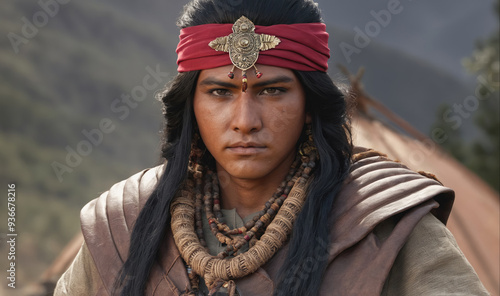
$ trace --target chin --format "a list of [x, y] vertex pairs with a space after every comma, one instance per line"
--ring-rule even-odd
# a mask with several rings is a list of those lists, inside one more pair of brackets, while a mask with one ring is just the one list
[[266, 166], [262, 165], [262, 163], [253, 160], [250, 162], [240, 162], [234, 163], [218, 171], [219, 175], [223, 174], [227, 176], [231, 176], [232, 178], [245, 179], [257, 179], [262, 178], [268, 175], [269, 171]]

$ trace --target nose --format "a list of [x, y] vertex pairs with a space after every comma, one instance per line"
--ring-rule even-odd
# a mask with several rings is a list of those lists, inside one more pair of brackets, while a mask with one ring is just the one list
[[242, 93], [234, 102], [233, 111], [232, 130], [246, 134], [254, 133], [262, 129], [263, 124], [262, 119], [261, 106], [253, 99], [251, 94], [247, 93]]

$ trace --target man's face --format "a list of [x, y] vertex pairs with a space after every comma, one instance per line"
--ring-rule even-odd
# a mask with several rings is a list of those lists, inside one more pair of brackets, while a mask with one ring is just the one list
[[201, 71], [197, 82], [194, 100], [194, 112], [199, 128], [201, 136], [207, 148], [216, 160], [217, 168], [220, 174], [226, 173], [233, 178], [246, 179], [262, 179], [275, 173], [286, 175], [296, 154], [296, 145], [306, 121], [311, 121], [305, 110], [305, 96], [302, 86], [291, 70], [278, 67], [260, 65], [259, 70], [264, 74], [258, 80], [252, 69], [247, 71], [248, 81], [248, 88], [246, 92], [242, 92], [242, 81], [240, 69], [235, 71], [234, 79], [230, 79], [227, 74], [231, 70], [231, 66], [220, 67]]

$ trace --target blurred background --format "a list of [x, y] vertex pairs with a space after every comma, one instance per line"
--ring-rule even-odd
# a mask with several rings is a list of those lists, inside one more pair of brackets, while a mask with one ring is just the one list
[[[16, 292], [35, 283], [69, 241], [79, 232], [79, 211], [89, 201], [108, 189], [113, 184], [144, 168], [158, 165], [160, 157], [161, 104], [155, 100], [155, 94], [176, 74], [175, 51], [179, 36], [175, 23], [185, 1], [100, 1], [43, 0], [36, 1], [5, 1], [0, 12], [0, 180], [6, 197], [8, 183], [16, 183], [16, 230], [18, 234], [16, 249]], [[456, 0], [431, 1], [393, 0], [354, 1], [342, 0], [334, 1], [320, 0], [319, 4], [330, 34], [331, 59], [329, 73], [336, 81], [349, 82], [337, 65], [343, 65], [354, 74], [362, 66], [366, 71], [362, 79], [365, 91], [440, 145], [464, 165], [483, 179], [498, 195], [499, 185], [499, 62], [498, 57], [499, 3], [493, 0], [476, 1]], [[2, 198], [0, 217], [0, 266], [7, 269], [7, 200]], [[446, 132], [447, 138], [435, 137], [435, 130]], [[6, 288], [0, 292], [10, 296], [14, 290]], [[1, 276], [2, 288], [7, 286], [6, 277]]]

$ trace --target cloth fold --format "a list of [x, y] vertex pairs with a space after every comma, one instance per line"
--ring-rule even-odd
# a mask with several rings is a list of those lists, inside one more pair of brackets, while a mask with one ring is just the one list
[[[453, 191], [432, 180], [410, 170], [403, 165], [389, 160], [381, 154], [373, 153], [366, 153], [366, 149], [357, 148], [354, 152], [358, 153], [349, 175], [334, 202], [329, 221], [331, 238], [330, 242], [318, 242], [318, 247], [328, 247], [328, 258], [313, 258], [328, 261], [319, 295], [380, 295], [396, 258], [418, 223], [429, 213], [433, 213], [444, 224], [450, 212], [454, 196]], [[86, 244], [98, 271], [103, 287], [97, 295], [109, 295], [117, 273], [127, 256], [124, 250], [128, 250], [131, 228], [141, 208], [157, 183], [163, 167], [161, 166], [137, 174], [113, 187], [84, 208], [81, 215], [82, 229]], [[146, 295], [179, 295], [190, 285], [184, 263], [178, 252], [170, 229], [168, 229], [157, 261], [152, 270], [146, 289]], [[285, 260], [288, 246], [284, 245], [271, 260], [252, 274], [235, 280], [237, 290], [242, 296], [255, 295], [272, 295], [277, 279], [277, 272]], [[388, 222], [394, 223], [390, 231], [381, 239], [375, 232], [378, 226]], [[475, 287], [482, 286], [476, 277]], [[467, 261], [463, 258], [455, 258], [460, 261]], [[472, 270], [471, 279], [475, 276]], [[365, 153], [361, 158], [359, 153]]]

